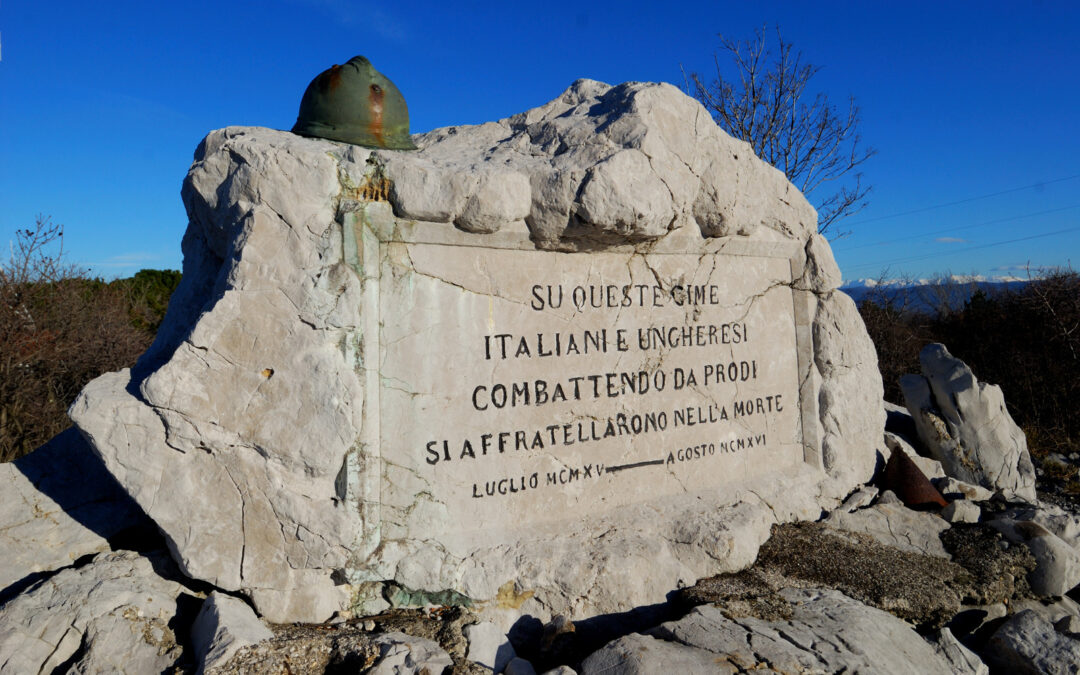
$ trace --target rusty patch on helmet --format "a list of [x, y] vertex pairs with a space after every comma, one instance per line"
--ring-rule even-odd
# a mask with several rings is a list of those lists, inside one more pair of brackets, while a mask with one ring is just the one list
[[335, 90], [341, 85], [342, 66], [338, 64], [334, 64], [331, 68], [320, 74], [320, 87], [324, 92], [328, 90], [331, 91]]
[[385, 94], [384, 90], [377, 84], [371, 84], [369, 88], [369, 107], [371, 115], [368, 130], [379, 147], [387, 147], [383, 137], [383, 105]]

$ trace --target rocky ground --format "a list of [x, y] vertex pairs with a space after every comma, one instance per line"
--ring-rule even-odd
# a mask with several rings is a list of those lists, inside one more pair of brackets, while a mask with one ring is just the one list
[[[636, 615], [602, 617], [577, 623], [561, 617], [545, 625], [520, 620], [507, 637], [460, 606], [391, 610], [378, 616], [341, 618], [324, 625], [272, 626], [273, 637], [241, 649], [210, 672], [419, 672], [423, 669], [461, 673], [498, 672], [658, 672], [675, 668], [685, 672], [838, 672], [854, 670], [901, 673], [1074, 672], [1080, 661], [1080, 607], [1068, 593], [1049, 593], [1046, 566], [1056, 566], [1033, 539], [1052, 537], [1034, 524], [1040, 520], [1065, 535], [1080, 531], [1080, 515], [1047, 505], [1037, 510], [993, 500], [973, 501], [980, 522], [948, 524], [938, 513], [909, 509], [891, 492], [870, 487], [854, 494], [842, 508], [818, 522], [776, 526], [753, 566], [738, 573], [718, 575], [672, 593], [666, 605], [641, 609]], [[1067, 587], [1080, 582], [1080, 568], [1060, 569]], [[892, 532], [903, 532], [904, 546], [898, 546]]]

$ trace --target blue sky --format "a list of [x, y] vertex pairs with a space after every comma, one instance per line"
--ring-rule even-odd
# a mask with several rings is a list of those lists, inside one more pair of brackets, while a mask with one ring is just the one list
[[618, 3], [372, 3], [341, 0], [265, 0], [258, 2], [9, 2], [0, 3], [0, 241], [6, 244], [40, 212], [65, 225], [69, 257], [105, 277], [129, 275], [141, 268], [179, 268], [186, 218], [178, 191], [199, 140], [210, 130], [235, 124], [291, 128], [304, 87], [322, 69], [362, 53], [397, 84], [409, 102], [413, 132], [496, 119], [545, 103], [580, 76], [615, 83], [629, 80], [682, 82], [682, 71], [710, 71], [717, 33], [747, 38], [762, 24], [778, 25], [810, 62], [823, 67], [813, 83], [840, 105], [853, 94], [863, 110], [862, 136], [878, 153], [864, 168], [873, 189], [870, 207], [836, 226], [852, 233], [833, 244], [845, 278], [940, 274], [1024, 274], [1024, 269], [1080, 263], [1080, 2], [808, 3], [804, 2]]

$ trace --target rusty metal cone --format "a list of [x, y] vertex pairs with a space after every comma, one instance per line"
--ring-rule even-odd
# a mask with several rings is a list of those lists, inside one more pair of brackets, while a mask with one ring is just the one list
[[944, 507], [948, 502], [907, 454], [898, 448], [894, 448], [884, 470], [882, 481], [883, 487], [894, 492], [907, 507], [911, 508]]

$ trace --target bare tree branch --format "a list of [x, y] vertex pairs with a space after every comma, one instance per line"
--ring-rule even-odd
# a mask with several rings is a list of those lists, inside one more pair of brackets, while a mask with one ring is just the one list
[[[698, 73], [692, 73], [687, 84], [692, 93], [710, 112], [716, 122], [730, 134], [750, 143], [757, 156], [781, 170], [814, 204], [818, 211], [818, 232], [825, 233], [838, 220], [856, 213], [866, 206], [871, 186], [863, 182], [863, 174], [857, 169], [877, 152], [865, 146], [859, 133], [860, 111], [853, 97], [849, 98], [846, 112], [840, 112], [823, 93], [810, 94], [807, 85], [820, 68], [804, 62], [801, 54], [775, 30], [776, 50], [771, 52], [767, 32], [763, 26], [752, 40], [738, 41], [720, 36], [721, 53], [726, 53], [728, 61], [714, 53], [715, 77], [711, 82]], [[734, 76], [724, 76], [729, 69]]]

